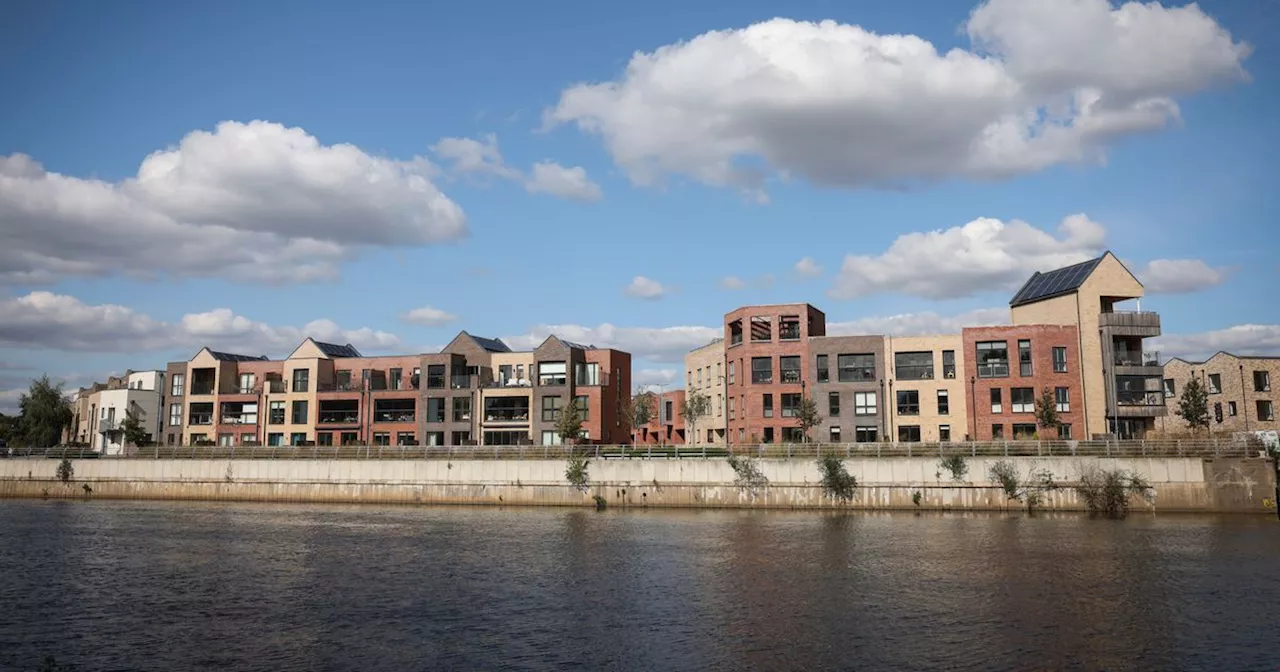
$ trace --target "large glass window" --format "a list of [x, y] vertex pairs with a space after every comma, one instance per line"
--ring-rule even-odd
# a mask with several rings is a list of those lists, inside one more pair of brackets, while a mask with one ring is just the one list
[[943, 364], [943, 372], [944, 378], [953, 379], [957, 376], [956, 370], [955, 355], [955, 350], [944, 350], [942, 354]]
[[991, 412], [997, 414], [1002, 412], [1002, 394], [1000, 388], [991, 388], [990, 393]]
[[180, 426], [182, 423], [182, 407], [181, 403], [172, 403], [169, 408], [169, 422], [170, 426]]
[[567, 371], [565, 362], [538, 362], [539, 385], [546, 386], [558, 386], [566, 384]]
[[441, 389], [446, 387], [447, 366], [443, 364], [427, 365], [427, 382], [426, 387], [433, 389]]
[[802, 395], [797, 393], [785, 393], [781, 395], [781, 415], [785, 418], [794, 418], [799, 416]]
[[1003, 341], [976, 342], [976, 349], [977, 377], [983, 378], [1009, 377], [1009, 364], [1007, 342]]
[[875, 392], [854, 392], [855, 415], [861, 416], [876, 415], [877, 411], [877, 401]]
[[472, 401], [470, 397], [454, 397], [452, 403], [452, 414], [453, 422], [470, 422], [471, 418], [471, 403]]
[[820, 383], [824, 383], [829, 381], [829, 372], [828, 355], [824, 354], [816, 355], [816, 381]]
[[307, 392], [309, 389], [309, 369], [294, 369], [292, 380], [292, 392]]
[[1020, 376], [1025, 377], [1030, 377], [1033, 373], [1032, 353], [1030, 340], [1019, 340], [1018, 344], [1020, 371]]
[[895, 354], [895, 374], [898, 380], [925, 380], [934, 378], [934, 358], [932, 352], [902, 352]]
[[769, 357], [753, 357], [751, 361], [752, 371], [752, 384], [768, 384], [772, 383], [772, 359]]
[[427, 401], [426, 416], [425, 421], [429, 423], [441, 423], [445, 422], [446, 412], [446, 399], [441, 397], [429, 397]]
[[580, 414], [580, 419], [585, 422], [585, 421], [589, 420], [589, 397], [584, 395], [574, 396], [574, 402], [577, 407]]
[[1014, 413], [1033, 413], [1035, 409], [1034, 391], [1033, 388], [1023, 388], [1011, 388], [1011, 411]]
[[1265, 370], [1257, 370], [1253, 372], [1253, 384], [1255, 392], [1266, 392], [1270, 391], [1270, 387], [1269, 372]]
[[308, 411], [308, 400], [294, 400], [292, 403], [291, 424], [309, 424]]
[[878, 428], [874, 426], [857, 426], [855, 429], [855, 441], [858, 443], [875, 443], [878, 439]]
[[563, 399], [559, 396], [546, 396], [542, 398], [541, 417], [543, 422], [556, 422], [559, 418]]
[[268, 424], [285, 424], [285, 401], [271, 401], [269, 404], [269, 413]]
[[1065, 387], [1055, 387], [1055, 403], [1056, 411], [1060, 413], [1070, 412], [1070, 405], [1069, 388]]
[[898, 428], [898, 442], [921, 442], [921, 430], [920, 426], [912, 425], [900, 425]]
[[917, 415], [920, 413], [919, 392], [915, 390], [901, 390], [897, 392], [897, 411], [898, 415]]
[[185, 374], [174, 374], [171, 379], [171, 396], [183, 396], [185, 383]]
[[1059, 346], [1055, 346], [1052, 350], [1054, 373], [1063, 373], [1067, 372], [1067, 351], [1066, 347]]
[[764, 394], [762, 399], [763, 417], [766, 418], [773, 418], [773, 394]]
[[797, 356], [783, 356], [779, 358], [780, 368], [780, 377], [782, 383], [797, 384], [801, 382], [801, 357]]
[[875, 381], [876, 377], [875, 354], [841, 354], [837, 356], [838, 376], [839, 382]]

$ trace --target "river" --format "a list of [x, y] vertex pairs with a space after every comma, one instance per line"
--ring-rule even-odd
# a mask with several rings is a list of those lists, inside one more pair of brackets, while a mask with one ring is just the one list
[[550, 670], [1095, 669], [1224, 670], [1275, 669], [1280, 639], [1274, 615], [1280, 602], [1280, 524], [1265, 517], [1155, 516], [1141, 513], [1121, 522], [1072, 515], [1020, 516], [965, 514], [762, 512], [315, 506], [218, 503], [0, 501], [0, 670], [35, 670], [48, 654], [80, 670]]

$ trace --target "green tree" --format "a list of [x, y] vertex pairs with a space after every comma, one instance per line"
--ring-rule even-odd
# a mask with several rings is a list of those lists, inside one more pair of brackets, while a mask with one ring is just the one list
[[809, 441], [809, 433], [811, 429], [821, 423], [822, 417], [819, 412], [818, 405], [816, 401], [810, 396], [802, 396], [796, 418], [797, 425], [801, 431], [803, 442]]
[[681, 408], [681, 412], [687, 428], [690, 443], [697, 443], [699, 439], [697, 428], [698, 421], [710, 414], [711, 406], [711, 400], [707, 394], [695, 393], [686, 396]]
[[1183, 390], [1176, 414], [1183, 418], [1192, 432], [1198, 429], [1208, 429], [1210, 421], [1207, 393], [1199, 379], [1192, 377]]
[[18, 443], [19, 437], [19, 416], [7, 415], [0, 413], [0, 439], [11, 445]]
[[126, 445], [131, 445], [135, 447], [139, 447], [148, 440], [150, 433], [146, 431], [138, 413], [133, 409], [127, 409], [125, 418], [121, 424], [121, 429], [123, 436]]
[[825, 456], [816, 461], [821, 477], [820, 482], [824, 492], [828, 496], [846, 503], [852, 499], [858, 484], [855, 476], [849, 474], [842, 460], [834, 456]]
[[64, 430], [71, 424], [73, 416], [70, 402], [66, 397], [61, 383], [54, 385], [46, 375], [32, 381], [28, 391], [19, 398], [19, 413], [17, 439], [28, 447], [50, 447], [58, 445]]
[[652, 392], [644, 391], [637, 391], [628, 402], [623, 402], [621, 410], [624, 417], [630, 425], [634, 436], [636, 431], [649, 424], [653, 417], [654, 401], [655, 396]]
[[555, 425], [555, 430], [562, 440], [567, 443], [581, 438], [583, 418], [582, 410], [576, 401], [571, 399], [569, 404], [561, 409]]
[[1060, 422], [1056, 406], [1056, 400], [1054, 391], [1050, 387], [1046, 386], [1042, 388], [1040, 397], [1035, 401], [1035, 416], [1038, 426], [1045, 430], [1052, 428], [1057, 432]]

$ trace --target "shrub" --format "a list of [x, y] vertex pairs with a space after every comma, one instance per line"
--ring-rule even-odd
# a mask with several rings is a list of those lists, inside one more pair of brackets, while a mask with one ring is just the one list
[[1030, 514], [1044, 502], [1044, 493], [1058, 488], [1050, 471], [1032, 469], [1024, 479], [1019, 474], [1015, 465], [1006, 459], [993, 464], [989, 471], [989, 477], [1000, 485], [1007, 498], [1025, 503]]
[[579, 490], [583, 492], [587, 490], [589, 479], [588, 469], [589, 461], [585, 456], [573, 456], [568, 459], [565, 475], [568, 482]]
[[914, 505], [918, 507], [921, 505], [922, 493], [918, 490], [913, 492], [912, 497], [912, 501]]
[[738, 457], [731, 454], [727, 457], [728, 463], [735, 473], [735, 485], [741, 490], [747, 492], [753, 497], [758, 496], [759, 491], [767, 487], [769, 483], [768, 479], [760, 470], [756, 460], [749, 457]]
[[70, 460], [66, 458], [62, 459], [57, 468], [56, 474], [60, 481], [67, 483], [71, 481], [74, 475], [74, 469]]
[[821, 476], [821, 484], [825, 494], [842, 502], [847, 502], [851, 500], [857, 487], [856, 477], [849, 474], [842, 460], [834, 455], [820, 458], [817, 462]]
[[940, 468], [950, 472], [953, 481], [961, 481], [968, 472], [968, 466], [964, 457], [960, 455], [954, 455], [940, 459], [939, 464]]
[[1101, 515], [1112, 518], [1122, 518], [1128, 515], [1130, 497], [1137, 494], [1150, 501], [1154, 491], [1147, 481], [1135, 473], [1123, 470], [1104, 470], [1095, 466], [1084, 470], [1075, 489], [1086, 505], [1091, 515]]

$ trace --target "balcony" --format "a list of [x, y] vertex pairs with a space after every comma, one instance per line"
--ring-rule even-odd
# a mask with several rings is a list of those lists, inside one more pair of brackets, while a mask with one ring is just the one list
[[1164, 393], [1160, 391], [1133, 392], [1127, 391], [1118, 391], [1116, 395], [1117, 417], [1155, 417], [1167, 415]]
[[323, 425], [355, 425], [359, 424], [359, 411], [332, 411], [320, 410], [318, 412], [317, 423]]
[[229, 425], [257, 425], [257, 418], [256, 414], [225, 414], [220, 417], [220, 424]]
[[452, 375], [450, 378], [450, 385], [451, 389], [471, 389], [477, 386], [478, 376], [474, 375], [464, 374], [462, 375]]
[[976, 369], [978, 378], [1005, 378], [1009, 377], [1009, 364], [1006, 362], [988, 362], [977, 364]]
[[190, 389], [189, 394], [194, 396], [197, 395], [210, 395], [214, 394], [214, 386], [211, 382], [206, 384], [193, 384]]
[[213, 416], [212, 412], [206, 412], [202, 413], [198, 412], [190, 412], [188, 418], [188, 425], [213, 425]]
[[1163, 369], [1160, 365], [1158, 352], [1152, 352], [1116, 351], [1113, 356], [1113, 366], [1117, 375], [1125, 375], [1151, 377], [1162, 377]]
[[285, 393], [287, 388], [285, 382], [282, 380], [270, 380], [266, 381], [267, 391], [272, 394], [278, 394]]
[[316, 387], [317, 392], [363, 392], [364, 386], [362, 381], [340, 381], [329, 383], [318, 383]]
[[521, 378], [510, 378], [504, 380], [500, 379], [486, 382], [481, 385], [485, 388], [527, 388], [532, 387], [532, 380]]
[[1161, 330], [1160, 317], [1158, 313], [1147, 311], [1116, 311], [1114, 312], [1104, 312], [1099, 315], [1099, 326], [1113, 335], [1122, 335], [1144, 337], [1160, 336]]
[[527, 423], [529, 420], [529, 413], [528, 409], [491, 409], [485, 412], [485, 423]]

